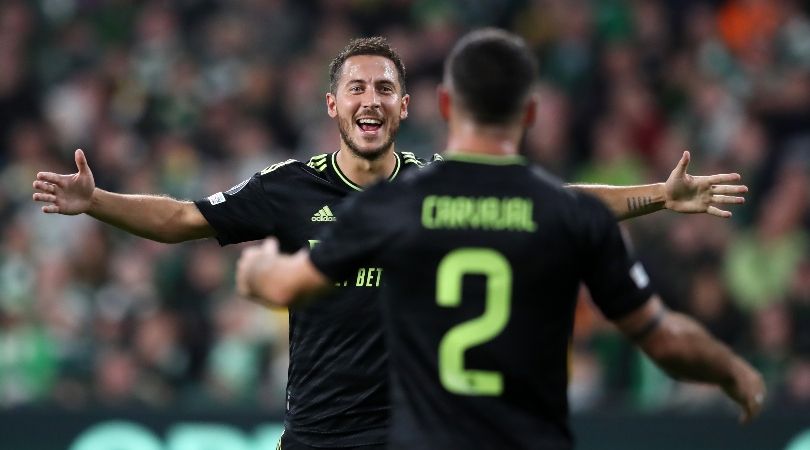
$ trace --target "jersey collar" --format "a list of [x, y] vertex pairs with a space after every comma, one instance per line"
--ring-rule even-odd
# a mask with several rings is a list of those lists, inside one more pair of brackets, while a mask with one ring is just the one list
[[526, 161], [525, 157], [518, 155], [491, 155], [483, 154], [455, 153], [449, 154], [445, 153], [443, 157], [445, 161], [456, 161], [481, 164], [496, 165], [525, 165]]
[[[331, 154], [331, 163], [334, 170], [340, 180], [349, 187], [354, 190], [358, 191], [362, 191], [364, 188], [352, 182], [341, 170], [337, 162], [336, 157], [337, 151]], [[400, 170], [401, 166], [401, 158], [398, 152], [394, 152], [395, 158], [395, 167], [394, 169], [388, 178], [388, 181], [392, 181], [398, 174]]]

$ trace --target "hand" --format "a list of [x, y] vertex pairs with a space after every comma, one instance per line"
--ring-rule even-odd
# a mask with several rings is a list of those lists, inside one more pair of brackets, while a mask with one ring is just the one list
[[264, 239], [264, 242], [260, 245], [252, 246], [244, 249], [237, 263], [236, 283], [237, 291], [241, 296], [251, 299], [258, 299], [260, 281], [265, 270], [272, 266], [279, 256], [278, 241], [274, 238]]
[[730, 211], [720, 209], [714, 204], [737, 204], [744, 203], [744, 197], [734, 194], [743, 194], [748, 191], [747, 185], [721, 184], [738, 182], [741, 177], [737, 173], [706, 176], [693, 176], [686, 173], [690, 159], [690, 153], [685, 151], [680, 161], [665, 183], [665, 207], [674, 211], [684, 213], [706, 213], [727, 219], [733, 215]]
[[68, 215], [75, 215], [87, 212], [90, 208], [92, 197], [95, 187], [93, 176], [82, 149], [77, 149], [75, 153], [75, 162], [78, 169], [77, 173], [64, 175], [48, 172], [39, 172], [36, 179], [33, 183], [33, 188], [37, 191], [33, 195], [33, 201], [48, 203], [40, 209], [45, 213], [56, 213]]
[[759, 414], [763, 406], [766, 392], [764, 382], [760, 373], [743, 360], [739, 360], [736, 365], [734, 379], [730, 384], [721, 386], [725, 393], [741, 407], [740, 423], [747, 423]]

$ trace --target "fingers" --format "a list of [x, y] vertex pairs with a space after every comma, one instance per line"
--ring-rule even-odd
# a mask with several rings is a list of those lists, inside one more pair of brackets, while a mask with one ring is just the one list
[[709, 214], [719, 217], [724, 218], [728, 218], [732, 217], [732, 213], [730, 211], [722, 210], [714, 206], [709, 206], [706, 212]]
[[56, 191], [56, 186], [50, 183], [39, 181], [34, 181], [33, 186], [38, 192], [33, 193], [33, 200], [38, 202], [49, 203], [51, 205], [46, 205], [41, 208], [42, 211], [46, 213], [59, 213], [59, 207], [55, 204], [58, 198], [54, 194]]
[[236, 284], [236, 288], [239, 295], [243, 297], [248, 297], [248, 291], [247, 287], [245, 271], [243, 268], [243, 261], [241, 257], [237, 264]]
[[722, 204], [740, 204], [745, 202], [744, 197], [737, 196], [719, 195], [711, 195], [711, 203]]
[[74, 154], [75, 163], [80, 174], [85, 174], [90, 171], [85, 154], [82, 149], [77, 149]]
[[53, 183], [42, 181], [33, 181], [33, 188], [38, 191], [44, 193], [56, 193], [56, 187]]
[[[710, 202], [713, 204], [741, 204], [745, 202], [745, 198], [740, 196], [724, 195], [715, 194], [710, 196]], [[723, 218], [728, 218], [732, 217], [732, 213], [730, 211], [724, 210], [712, 205], [709, 205], [706, 211], [709, 214]], [[727, 192], [734, 193], [740, 189], [732, 189], [735, 188], [746, 188], [743, 190], [747, 191], [746, 186], [713, 186], [712, 191], [717, 192]]]
[[62, 187], [63, 183], [63, 179], [61, 175], [55, 173], [49, 172], [38, 172], [36, 178], [37, 180], [53, 184]]
[[711, 192], [714, 194], [723, 194], [727, 195], [732, 194], [742, 194], [748, 192], [748, 187], [745, 185], [711, 185]]
[[740, 423], [745, 424], [749, 422], [754, 418], [759, 415], [763, 407], [764, 403], [764, 393], [760, 392], [747, 400], [743, 406], [740, 416]]
[[249, 278], [249, 269], [251, 262], [255, 257], [255, 253], [259, 250], [254, 246], [243, 250], [237, 264], [236, 285], [239, 295], [245, 297], [250, 297]]
[[267, 254], [269, 253], [274, 255], [278, 253], [278, 240], [272, 237], [264, 240], [261, 248], [263, 253]]
[[691, 157], [691, 156], [689, 151], [684, 151], [682, 156], [673, 172], [678, 176], [682, 176], [686, 174]]
[[49, 203], [55, 203], [56, 201], [56, 196], [51, 194], [36, 193], [34, 194], [33, 195], [33, 200], [35, 201]]
[[740, 180], [741, 178], [740, 174], [736, 173], [732, 173], [728, 174], [717, 174], [708, 176], [696, 177], [700, 181], [709, 184], [719, 184], [735, 182]]
[[741, 411], [739, 421], [742, 424], [747, 424], [757, 415], [759, 410], [761, 406], [761, 402], [758, 406], [754, 399], [748, 399], [745, 403], [741, 405]]
[[244, 249], [237, 263], [236, 285], [239, 295], [248, 298], [253, 298], [258, 296], [256, 283], [260, 273], [267, 263], [275, 258], [278, 254], [278, 241], [274, 238], [269, 238], [264, 240], [262, 244], [258, 246], [252, 246]]
[[272, 237], [264, 240], [260, 246], [252, 246], [244, 249], [237, 263], [237, 273], [236, 278], [237, 290], [240, 295], [244, 297], [250, 297], [254, 296], [254, 280], [257, 271], [260, 271], [261, 263], [270, 257], [275, 256], [278, 252], [278, 241]]
[[36, 201], [46, 203], [50, 203], [50, 205], [46, 205], [41, 208], [42, 211], [46, 213], [59, 213], [59, 208], [55, 203], [57, 199], [56, 195], [52, 194], [56, 192], [56, 186], [50, 183], [40, 181], [36, 181], [32, 184], [34, 188], [40, 192], [33, 193], [33, 200]]

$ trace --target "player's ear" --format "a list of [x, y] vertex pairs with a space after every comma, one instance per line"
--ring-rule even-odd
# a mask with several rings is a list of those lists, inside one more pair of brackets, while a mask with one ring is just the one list
[[529, 98], [525, 107], [523, 120], [522, 125], [527, 128], [531, 126], [534, 122], [536, 118], [536, 114], [538, 102], [537, 94], [532, 93]]
[[326, 92], [326, 102], [328, 115], [332, 118], [337, 117], [336, 100], [335, 95], [330, 92]]
[[408, 107], [410, 99], [410, 95], [409, 94], [405, 94], [402, 98], [401, 100], [400, 119], [403, 120], [407, 118], [408, 116]]
[[442, 117], [445, 121], [449, 121], [451, 103], [450, 98], [450, 94], [447, 88], [441, 83], [437, 88], [437, 95], [439, 111]]

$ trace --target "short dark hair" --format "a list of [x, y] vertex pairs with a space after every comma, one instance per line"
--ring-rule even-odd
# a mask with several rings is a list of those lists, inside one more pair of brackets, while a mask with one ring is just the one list
[[359, 38], [351, 40], [335, 58], [331, 62], [329, 67], [330, 83], [330, 92], [335, 93], [342, 68], [346, 60], [352, 56], [365, 55], [372, 55], [384, 57], [392, 61], [397, 69], [400, 87], [402, 95], [406, 92], [405, 83], [405, 68], [398, 53], [391, 47], [386, 39], [380, 36]]
[[470, 33], [460, 39], [451, 52], [445, 63], [445, 82], [450, 83], [452, 91], [460, 103], [476, 122], [483, 124], [506, 124], [519, 115], [538, 75], [538, 65], [535, 57], [521, 38], [503, 30], [492, 28], [484, 28]]

